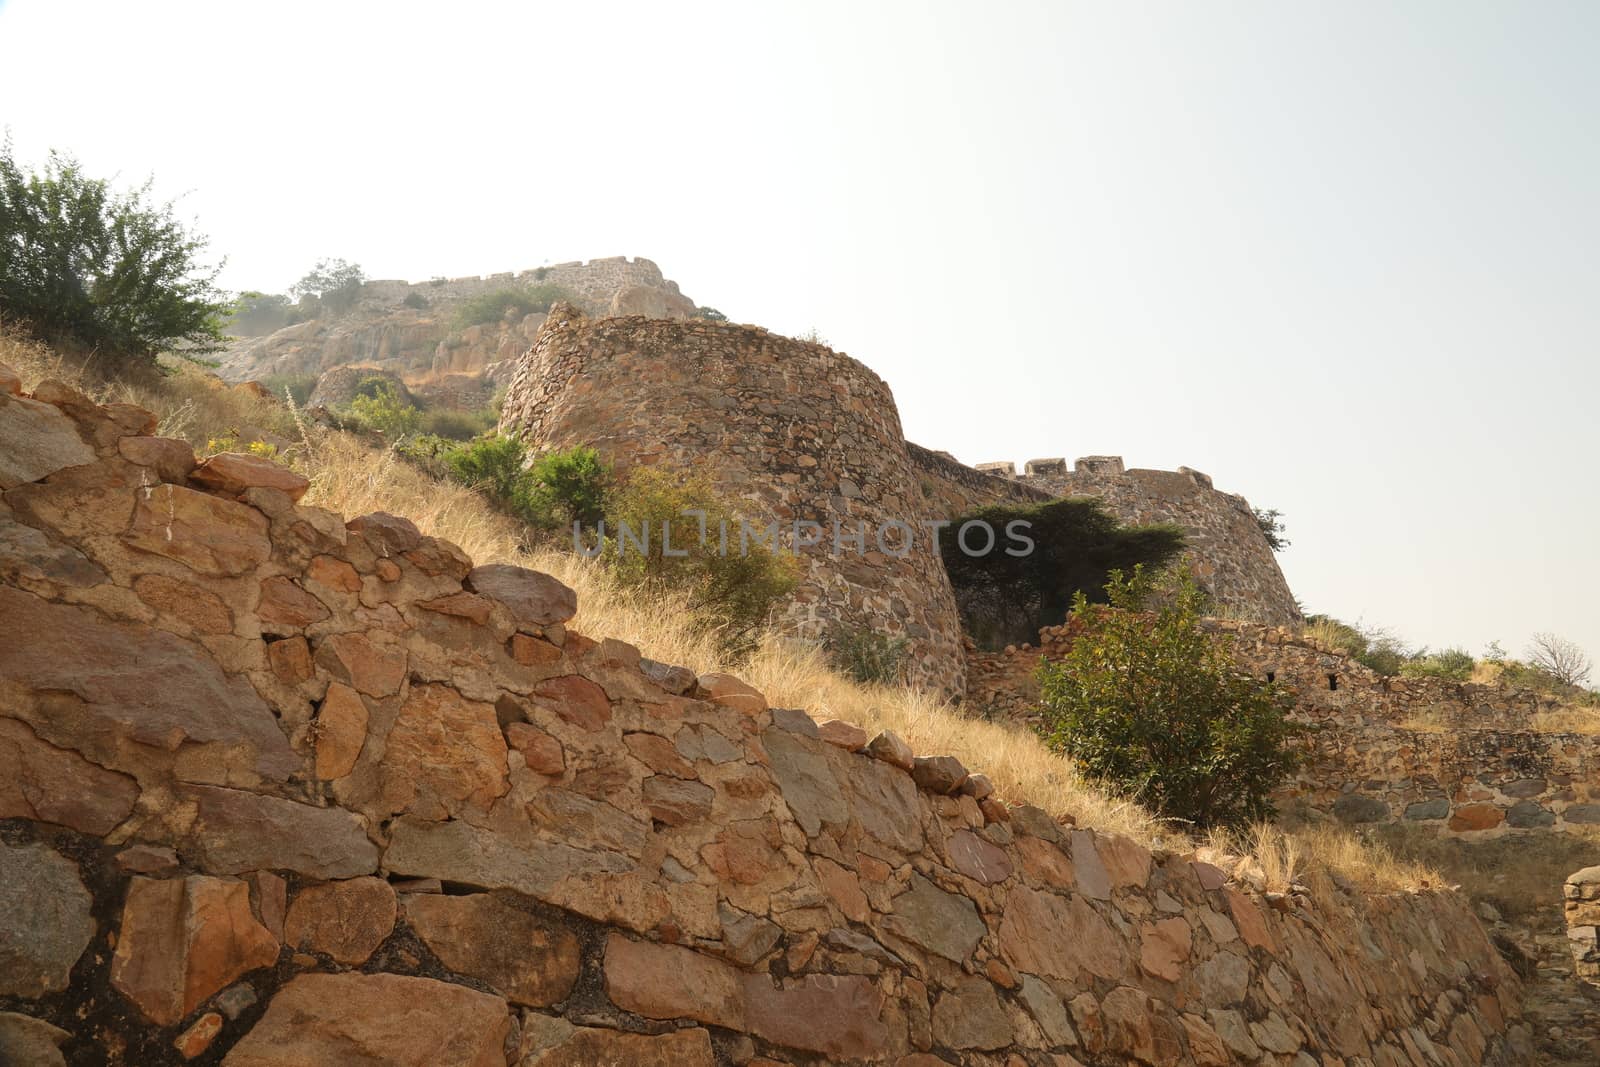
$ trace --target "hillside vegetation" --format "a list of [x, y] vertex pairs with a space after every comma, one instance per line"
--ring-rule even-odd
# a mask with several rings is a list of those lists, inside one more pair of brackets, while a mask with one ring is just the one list
[[[431, 477], [394, 453], [356, 434], [308, 424], [293, 408], [248, 386], [229, 386], [197, 366], [175, 363], [158, 374], [108, 382], [88, 374], [78, 360], [41, 345], [0, 321], [0, 361], [18, 371], [27, 390], [48, 377], [66, 382], [101, 401], [133, 402], [158, 414], [161, 434], [185, 439], [199, 451], [246, 450], [262, 436], [290, 441], [288, 447], [255, 446], [309, 476], [311, 488], [303, 502], [354, 516], [380, 510], [409, 517], [424, 533], [454, 542], [478, 563], [508, 562], [550, 573], [578, 592], [579, 614], [572, 624], [581, 632], [629, 641], [651, 658], [707, 671], [734, 672], [763, 692], [774, 706], [803, 708], [816, 718], [848, 719], [869, 731], [894, 730], [921, 753], [949, 754], [990, 777], [1001, 796], [1038, 805], [1057, 817], [1130, 836], [1150, 846], [1188, 848], [1200, 845], [1135, 803], [1113, 797], [1085, 780], [1071, 761], [1052, 752], [1037, 736], [1021, 728], [973, 718], [919, 689], [854, 681], [830, 665], [825, 650], [766, 627], [736, 655], [713, 626], [695, 618], [686, 592], [624, 584], [600, 563], [552, 548], [530, 548], [522, 526], [468, 487]], [[1439, 876], [1427, 867], [1398, 860], [1389, 850], [1366, 846], [1347, 834], [1323, 830], [1291, 835], [1262, 827], [1239, 836], [1214, 835], [1205, 843], [1211, 860], [1237, 867], [1265, 885], [1281, 888], [1300, 881], [1316, 892], [1340, 882], [1379, 891], [1440, 885]]]

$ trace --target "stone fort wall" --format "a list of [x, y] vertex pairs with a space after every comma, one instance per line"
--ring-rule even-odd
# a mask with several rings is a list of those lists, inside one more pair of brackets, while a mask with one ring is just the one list
[[429, 1067], [892, 1065], [896, 1067], [1212, 1067], [1240, 1063], [1523, 1065], [1532, 1061], [1519, 984], [1460, 895], [1443, 890], [1366, 897], [1353, 890], [1261, 892], [1261, 875], [1219, 856], [1154, 849], [998, 797], [984, 776], [892, 737], [774, 707], [736, 679], [648, 661], [629, 645], [568, 630], [576, 598], [546, 574], [474, 562], [395, 515], [343, 516], [297, 503], [306, 480], [258, 457], [223, 454], [200, 464], [184, 442], [154, 437], [155, 416], [123, 404], [100, 408], [60, 384], [42, 383], [29, 398], [0, 366], [0, 1056], [35, 1067], [204, 1064], [241, 1067], [366, 1063]]
[[979, 463], [978, 470], [1048, 492], [1055, 497], [1088, 496], [1100, 499], [1119, 520], [1132, 524], [1172, 522], [1184, 528], [1189, 543], [1188, 558], [1192, 571], [1224, 611], [1242, 618], [1274, 626], [1300, 621], [1301, 615], [1272, 550], [1255, 519], [1249, 503], [1241, 496], [1216, 490], [1209, 476], [1183, 466], [1177, 472], [1125, 468], [1120, 456], [1081, 457], [1070, 470], [1064, 459], [1030, 460], [1019, 476], [1011, 463]]
[[[760, 523], [814, 521], [824, 530], [823, 545], [802, 549], [802, 580], [785, 617], [802, 637], [823, 638], [835, 626], [870, 629], [909, 641], [908, 681], [953, 695], [963, 692], [965, 665], [955, 601], [931, 536], [920, 529], [903, 556], [898, 538], [879, 547], [874, 533], [884, 522], [943, 518], [921, 494], [905, 445], [893, 396], [883, 380], [857, 361], [817, 344], [791, 340], [759, 328], [707, 322], [620, 318], [590, 319], [569, 305], [558, 305], [510, 379], [501, 430], [518, 434], [539, 450], [586, 444], [598, 449], [620, 468], [660, 464], [705, 475]], [[835, 522], [847, 534], [866, 524], [866, 550], [833, 551]]]
[[[1531, 690], [1428, 679], [1384, 677], [1343, 655], [1320, 648], [1289, 630], [1215, 619], [1210, 623], [1231, 645], [1243, 670], [1286, 687], [1296, 698], [1296, 717], [1316, 728], [1309, 742], [1312, 760], [1277, 797], [1285, 810], [1303, 809], [1354, 824], [1405, 823], [1441, 834], [1474, 840], [1600, 824], [1600, 735], [1533, 730], [1533, 716], [1555, 708], [1551, 699]], [[1035, 724], [1038, 687], [1033, 677], [1041, 658], [1059, 659], [1071, 644], [1071, 626], [1043, 629], [1040, 644], [990, 653], [969, 649], [968, 704], [981, 713], [1026, 724]]]
[[605, 313], [617, 293], [637, 288], [655, 289], [681, 298], [687, 302], [686, 312], [694, 311], [694, 304], [681, 294], [677, 283], [665, 278], [657, 263], [643, 257], [618, 256], [581, 261], [572, 261], [514, 272], [446, 279], [442, 278], [414, 281], [385, 279], [366, 281], [362, 288], [362, 299], [398, 303], [414, 292], [428, 299], [460, 300], [512, 286], [551, 285], [560, 286], [579, 298], [585, 309], [593, 313]]

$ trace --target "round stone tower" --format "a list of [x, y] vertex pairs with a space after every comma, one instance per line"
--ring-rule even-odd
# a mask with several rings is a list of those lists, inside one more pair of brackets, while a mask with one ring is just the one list
[[[857, 361], [823, 346], [778, 336], [760, 328], [721, 323], [622, 317], [590, 320], [570, 305], [557, 304], [512, 375], [502, 413], [502, 431], [517, 434], [536, 450], [592, 445], [621, 471], [635, 465], [659, 465], [703, 474], [756, 524], [778, 523], [785, 547], [819, 532], [822, 543], [800, 547], [801, 581], [784, 615], [799, 637], [824, 638], [833, 628], [864, 629], [908, 640], [907, 681], [950, 695], [962, 693], [965, 669], [956, 604], [933, 538], [921, 522], [930, 516], [906, 447], [892, 394], [881, 378]], [[878, 530], [900, 522], [912, 528], [890, 528], [880, 545]]]

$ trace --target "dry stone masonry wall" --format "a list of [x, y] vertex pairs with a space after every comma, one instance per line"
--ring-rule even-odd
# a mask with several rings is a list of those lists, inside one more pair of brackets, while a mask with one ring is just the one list
[[[1402, 822], [1471, 840], [1600, 824], [1600, 736], [1532, 730], [1532, 717], [1555, 706], [1549, 698], [1531, 690], [1420, 678], [1384, 677], [1344, 655], [1320, 647], [1290, 630], [1214, 619], [1209, 624], [1229, 641], [1243, 670], [1286, 687], [1296, 698], [1296, 717], [1317, 727], [1309, 742], [1314, 759], [1278, 799], [1283, 805], [1304, 807], [1353, 824]], [[1071, 644], [1071, 625], [1043, 629], [1040, 644], [990, 653], [968, 648], [969, 705], [992, 716], [1030, 724], [1037, 722], [1038, 686], [1033, 676], [1042, 658], [1059, 659]]]
[[155, 418], [126, 404], [98, 407], [56, 382], [21, 396], [16, 376], [0, 374], [0, 1050], [23, 1064], [267, 1067], [368, 1063], [417, 1067], [538, 1067], [883, 1064], [1388, 1067], [1527, 1063], [1527, 1028], [1517, 1021], [1519, 986], [1460, 897], [1441, 891], [1376, 897], [1265, 895], [1202, 861], [1072, 825], [997, 798], [987, 780], [943, 756], [916, 757], [902, 740], [775, 707], [738, 680], [652, 662], [628, 645], [572, 632], [573, 593], [544, 574], [474, 561], [394, 515], [341, 516], [298, 503], [305, 479], [256, 457], [223, 454], [199, 463], [184, 443], [153, 436]]
[[1041, 459], [1028, 462], [1019, 476], [1011, 463], [981, 463], [976, 469], [1045, 491], [1057, 497], [1084, 496], [1099, 498], [1120, 521], [1132, 524], [1174, 522], [1184, 529], [1189, 545], [1188, 557], [1192, 571], [1223, 609], [1237, 617], [1269, 625], [1283, 625], [1300, 621], [1301, 615], [1272, 550], [1244, 497], [1216, 490], [1209, 476], [1182, 466], [1177, 472], [1125, 468], [1121, 457], [1099, 456], [1079, 458], [1070, 470], [1064, 459]]
[[[621, 468], [657, 464], [705, 475], [760, 525], [778, 522], [793, 545], [794, 522], [814, 522], [822, 532], [822, 543], [802, 550], [803, 580], [787, 610], [787, 619], [802, 637], [824, 638], [832, 628], [869, 629], [909, 640], [909, 679], [914, 683], [955, 695], [963, 689], [964, 660], [954, 596], [930, 534], [917, 528], [907, 547], [902, 530], [877, 539], [882, 524], [941, 518], [921, 493], [904, 444], [897, 410], [888, 386], [863, 364], [820, 345], [784, 338], [759, 328], [706, 322], [624, 318], [590, 319], [569, 305], [558, 305], [511, 380], [500, 424], [541, 451], [583, 444], [595, 447]], [[848, 537], [864, 526], [866, 539], [859, 547]]]

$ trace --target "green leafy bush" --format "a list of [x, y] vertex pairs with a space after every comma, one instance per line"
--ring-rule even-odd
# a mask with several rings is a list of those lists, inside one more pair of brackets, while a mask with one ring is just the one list
[[[693, 612], [713, 621], [730, 649], [746, 645], [756, 629], [767, 621], [776, 603], [793, 590], [798, 581], [798, 565], [794, 557], [756, 543], [740, 546], [740, 514], [701, 477], [675, 475], [659, 468], [640, 467], [606, 493], [604, 508], [608, 530], [603, 557], [623, 581], [686, 590], [690, 595]], [[620, 536], [624, 525], [636, 535], [648, 531], [641, 546]], [[670, 523], [670, 549], [685, 555], [669, 555], [662, 525]], [[723, 528], [729, 531], [726, 551], [720, 534]], [[700, 523], [690, 512], [704, 513], [704, 528]]]
[[379, 377], [371, 377], [358, 384], [356, 395], [351, 400], [348, 407], [349, 414], [365, 428], [376, 431], [391, 439], [405, 438], [416, 433], [421, 423], [422, 413], [403, 399], [393, 381]]
[[463, 329], [471, 326], [501, 321], [511, 311], [519, 318], [528, 314], [547, 311], [557, 301], [574, 299], [563, 287], [550, 284], [540, 284], [523, 288], [509, 287], [498, 289], [469, 298], [456, 308], [454, 319], [455, 327]]
[[529, 525], [548, 532], [564, 528], [576, 521], [592, 526], [600, 521], [612, 471], [595, 450], [582, 446], [546, 453], [529, 462], [524, 444], [515, 437], [487, 436], [460, 445], [436, 435], [425, 435], [407, 450], [408, 454], [462, 484], [480, 490], [504, 510]]
[[1074, 597], [1073, 618], [1079, 631], [1064, 659], [1040, 666], [1041, 702], [1047, 743], [1077, 762], [1085, 773], [1139, 800], [1160, 814], [1202, 827], [1239, 825], [1271, 815], [1271, 791], [1298, 767], [1303, 758], [1294, 741], [1305, 729], [1286, 717], [1292, 701], [1274, 686], [1241, 674], [1222, 639], [1203, 630], [1200, 624], [1204, 596], [1189, 574], [1170, 574], [1154, 579], [1137, 567], [1130, 577], [1115, 571], [1106, 586], [1110, 607], [1092, 605], [1081, 591]]
[[[956, 519], [940, 535], [941, 554], [956, 595], [964, 629], [983, 648], [1035, 641], [1040, 628], [1063, 622], [1076, 594], [1081, 591], [1093, 601], [1102, 601], [1110, 572], [1142, 565], [1156, 570], [1174, 560], [1185, 546], [1181, 529], [1170, 525], [1124, 527], [1096, 500], [1077, 498], [1036, 504], [985, 508]], [[965, 523], [982, 521], [995, 531], [996, 547], [983, 555], [969, 555], [961, 549], [960, 532]], [[1033, 542], [1024, 555], [1010, 555], [1005, 549], [1014, 542], [1006, 535], [1013, 523], [1027, 523], [1015, 528]], [[973, 533], [970, 545], [982, 547], [981, 528]]]
[[402, 306], [412, 309], [420, 310], [428, 307], [429, 303], [425, 297], [421, 294], [413, 291], [409, 293], [401, 300]]
[[576, 522], [592, 527], [604, 519], [607, 496], [612, 480], [611, 470], [594, 449], [577, 445], [570, 449], [552, 451], [540, 455], [530, 465], [528, 473], [530, 499], [535, 509], [563, 526]]
[[199, 265], [207, 240], [187, 229], [176, 219], [172, 203], [152, 203], [150, 182], [119, 193], [106, 180], [89, 178], [72, 157], [52, 152], [40, 172], [26, 172], [15, 160], [9, 138], [0, 143], [0, 312], [24, 321], [42, 340], [71, 342], [95, 350], [112, 364], [152, 368], [163, 350], [194, 359], [223, 347], [222, 323], [231, 305], [214, 283], [218, 270]]
[[695, 313], [695, 317], [709, 321], [718, 322], [728, 322], [727, 316], [714, 307], [706, 306], [701, 306], [696, 308]]
[[902, 680], [909, 645], [908, 638], [889, 636], [870, 629], [855, 629], [840, 627], [830, 633], [825, 645], [829, 660], [835, 667], [862, 684], [896, 684]]

